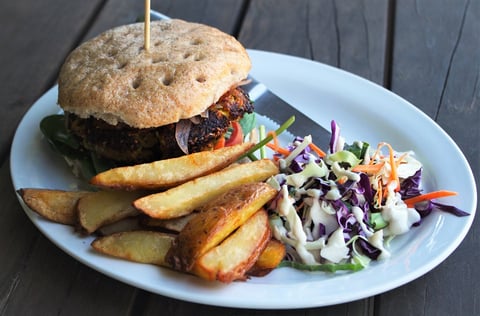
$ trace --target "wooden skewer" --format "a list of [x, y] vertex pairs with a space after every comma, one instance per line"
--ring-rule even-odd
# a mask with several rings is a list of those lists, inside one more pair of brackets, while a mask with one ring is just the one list
[[147, 52], [149, 51], [150, 47], [150, 0], [145, 0], [145, 9], [144, 36], [144, 47]]

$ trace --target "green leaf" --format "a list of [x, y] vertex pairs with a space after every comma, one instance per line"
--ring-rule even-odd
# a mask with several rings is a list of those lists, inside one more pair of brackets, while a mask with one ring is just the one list
[[256, 117], [254, 112], [250, 113], [245, 113], [242, 118], [239, 122], [242, 128], [242, 130], [244, 134], [245, 135], [251, 132], [252, 130], [256, 125]]
[[[344, 147], [344, 150], [346, 150], [352, 153], [359, 159], [363, 159], [369, 147], [369, 144], [365, 142], [355, 142], [351, 145], [346, 144]], [[361, 144], [362, 146], [359, 145]]]
[[310, 265], [292, 261], [282, 261], [278, 267], [289, 267], [305, 271], [321, 271], [326, 272], [349, 271], [358, 271], [363, 269], [365, 267], [359, 263], [331, 263], [314, 265]]
[[42, 119], [40, 123], [40, 129], [53, 149], [55, 151], [66, 158], [75, 170], [81, 173], [80, 176], [87, 180], [98, 173], [106, 170], [115, 167], [111, 162], [100, 158], [83, 149], [80, 143], [67, 129], [64, 115], [51, 115]]
[[353, 167], [360, 163], [361, 161], [362, 160], [358, 159], [356, 155], [350, 151], [346, 150], [341, 150], [327, 156], [325, 161], [329, 164], [333, 164], [333, 162], [337, 162], [343, 164], [347, 164], [351, 167]]
[[372, 212], [369, 217], [370, 225], [374, 230], [379, 230], [385, 228], [387, 225], [388, 227], [388, 222], [386, 221], [385, 220], [380, 212]]
[[81, 146], [77, 139], [73, 137], [66, 128], [64, 115], [51, 115], [42, 119], [40, 123], [40, 129], [51, 145], [55, 150], [61, 154], [70, 158], [76, 158], [86, 156], [80, 151]]
[[[269, 142], [273, 140], [273, 136], [269, 135], [259, 142], [248, 151], [244, 156], [248, 156], [251, 160], [256, 160], [258, 159], [254, 156], [254, 152], [264, 146]], [[275, 129], [275, 133], [277, 136], [282, 133], [293, 124], [295, 120], [295, 116], [292, 116], [284, 122], [276, 131]]]

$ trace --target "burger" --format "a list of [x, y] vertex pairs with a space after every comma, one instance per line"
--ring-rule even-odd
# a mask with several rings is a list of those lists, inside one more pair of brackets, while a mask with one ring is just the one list
[[[70, 53], [60, 70], [58, 82], [58, 103], [64, 114], [42, 121], [41, 128], [56, 148], [60, 148], [73, 164], [72, 153], [90, 157], [95, 162], [101, 161], [116, 165], [129, 165], [154, 161], [215, 148], [246, 114], [253, 112], [253, 106], [247, 94], [241, 87], [251, 68], [251, 63], [245, 48], [233, 37], [211, 26], [172, 19], [174, 20], [153, 21], [150, 25], [150, 48], [146, 50], [144, 39], [144, 23], [125, 25], [107, 31], [81, 45]], [[62, 130], [59, 138], [58, 131], [52, 132], [51, 124]]]

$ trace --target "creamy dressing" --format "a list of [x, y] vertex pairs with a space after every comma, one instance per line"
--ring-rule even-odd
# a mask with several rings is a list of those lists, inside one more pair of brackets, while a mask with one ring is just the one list
[[336, 184], [333, 180], [329, 180], [330, 190], [324, 195], [325, 199], [334, 201], [340, 199], [341, 197], [340, 191], [339, 190]]
[[382, 216], [389, 224], [384, 230], [384, 236], [395, 235], [400, 235], [405, 233], [409, 231], [412, 225], [420, 220], [420, 214], [413, 208], [408, 208], [406, 204], [401, 200], [400, 194], [391, 193], [389, 196], [384, 206], [381, 207], [381, 212]]
[[353, 172], [344, 168], [340, 166], [339, 162], [334, 162], [331, 167], [332, 171], [335, 175], [338, 178], [347, 177], [349, 180], [357, 182], [360, 181], [360, 174]]
[[381, 253], [378, 258], [380, 260], [389, 258], [391, 256], [390, 252], [385, 249], [383, 236], [384, 236], [383, 230], [378, 230], [372, 235], [368, 238], [368, 240], [374, 247], [378, 248], [381, 252]]
[[349, 250], [345, 243], [344, 237], [343, 236], [343, 232], [342, 228], [338, 228], [328, 239], [327, 243], [324, 248], [321, 249], [320, 253], [321, 257], [322, 257], [333, 263], [337, 263], [344, 259], [348, 258]]
[[414, 175], [419, 169], [421, 169], [422, 165], [420, 162], [411, 156], [411, 152], [409, 152], [409, 154], [403, 159], [401, 164], [397, 167], [397, 173], [400, 178], [407, 178]]
[[363, 210], [362, 210], [357, 206], [353, 206], [352, 208], [352, 212], [355, 217], [357, 221], [360, 225], [362, 229], [365, 233], [367, 237], [373, 235], [373, 231], [365, 224], [363, 220], [364, 214]]
[[286, 176], [286, 180], [287, 184], [299, 188], [305, 184], [311, 177], [323, 177], [328, 174], [328, 170], [327, 166], [323, 163], [317, 164], [313, 156], [310, 156], [309, 162], [305, 166], [301, 172], [292, 174]]
[[[310, 206], [309, 210], [309, 214], [312, 220], [314, 227], [312, 234], [313, 239], [319, 239], [319, 228], [320, 224], [324, 224], [326, 236], [328, 235], [339, 227], [338, 223], [334, 214], [336, 213], [327, 213], [324, 208], [321, 207], [319, 199], [320, 195], [320, 190], [312, 189], [307, 191], [307, 193], [311, 198], [304, 200]], [[329, 209], [326, 210], [330, 211]]]
[[316, 263], [313, 255], [306, 250], [305, 246], [307, 239], [306, 233], [303, 231], [302, 221], [298, 215], [293, 205], [294, 200], [289, 197], [288, 193], [288, 189], [287, 185], [283, 185], [281, 191], [282, 195], [278, 207], [278, 213], [283, 216], [284, 216], [290, 228], [290, 235], [293, 240], [295, 240], [294, 247], [304, 263], [308, 264], [312, 264]]

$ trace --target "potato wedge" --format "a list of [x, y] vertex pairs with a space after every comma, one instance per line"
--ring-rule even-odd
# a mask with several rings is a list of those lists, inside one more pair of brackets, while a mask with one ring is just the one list
[[93, 233], [99, 228], [104, 225], [113, 223], [119, 220], [132, 216], [138, 215], [139, 213], [133, 206], [133, 201], [146, 194], [145, 193], [136, 191], [98, 191], [80, 198], [77, 205], [79, 222], [82, 228], [88, 233]]
[[220, 170], [234, 162], [249, 150], [253, 145], [253, 143], [244, 143], [238, 145], [227, 147], [212, 151], [205, 151], [191, 154], [180, 157], [131, 166], [115, 168], [99, 174], [92, 178], [90, 182], [95, 185], [103, 187], [128, 190], [141, 189], [163, 189], [173, 187], [198, 177]]
[[277, 267], [286, 255], [286, 249], [284, 244], [276, 239], [271, 239], [265, 248], [260, 255], [255, 263], [247, 273], [247, 275], [254, 276], [264, 276], [270, 272]]
[[194, 179], [183, 184], [163, 192], [150, 195], [139, 199], [134, 202], [135, 207], [153, 218], [158, 218], [165, 219], [179, 217], [190, 213], [194, 210], [199, 208], [209, 201], [234, 188], [246, 183], [250, 183], [262, 181], [279, 172], [278, 167], [271, 160], [265, 159], [247, 163], [235, 165], [205, 176]]
[[269, 185], [261, 182], [242, 185], [230, 190], [204, 206], [204, 211], [200, 212], [190, 220], [176, 238], [173, 246], [167, 254], [167, 260], [175, 269], [187, 272], [191, 270], [196, 260], [205, 253], [220, 243], [229, 235], [276, 195], [277, 191]]
[[20, 196], [28, 207], [43, 217], [54, 222], [69, 225], [74, 225], [78, 223], [77, 206], [78, 200], [83, 197], [92, 193], [87, 191], [68, 191], [47, 189], [23, 188], [17, 191]]
[[159, 232], [149, 231], [130, 231], [128, 232], [121, 232], [95, 239], [91, 245], [95, 250], [101, 253], [120, 258], [135, 262], [145, 263], [163, 266], [168, 266], [165, 261], [165, 256], [174, 239], [172, 235]]
[[235, 280], [244, 280], [246, 277], [246, 272], [253, 266], [271, 238], [271, 234], [268, 220], [268, 216], [265, 210], [260, 210], [253, 215], [231, 235], [219, 245], [213, 248], [199, 258], [195, 263], [192, 270], [193, 273], [202, 278], [210, 281], [217, 280], [225, 283], [229, 283]]
[[197, 214], [195, 213], [191, 213], [181, 217], [169, 219], [156, 219], [149, 217], [147, 217], [141, 220], [141, 224], [145, 226], [150, 227], [153, 229], [157, 228], [160, 229], [165, 229], [174, 232], [179, 233], [186, 225], [191, 218]]

